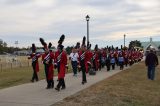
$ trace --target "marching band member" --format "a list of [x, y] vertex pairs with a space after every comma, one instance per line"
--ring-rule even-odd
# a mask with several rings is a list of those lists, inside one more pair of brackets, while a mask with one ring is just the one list
[[102, 63], [102, 67], [103, 69], [106, 64], [106, 54], [107, 56], [105, 48], [102, 48], [102, 52], [101, 50], [102, 54], [102, 58], [101, 59]]
[[98, 66], [99, 72], [101, 70], [102, 66], [102, 55], [101, 48], [98, 52], [98, 54], [99, 58], [98, 56], [99, 64], [99, 68]]
[[92, 67], [91, 59], [92, 57], [92, 53], [90, 49], [91, 47], [91, 43], [90, 45], [88, 41], [87, 45], [87, 49], [85, 55], [85, 61], [86, 73], [88, 73], [90, 68]]
[[110, 63], [112, 67], [112, 70], [116, 69], [115, 68], [115, 60], [114, 53], [111, 53], [110, 58]]
[[114, 55], [117, 67], [118, 65], [118, 48], [117, 46], [114, 54]]
[[38, 74], [37, 74], [39, 71], [39, 66], [38, 59], [41, 55], [38, 53], [36, 53], [36, 49], [35, 44], [32, 44], [32, 55], [31, 53], [29, 57], [28, 58], [28, 59], [32, 59], [33, 75], [31, 81], [32, 82], [34, 82], [34, 80], [38, 81], [39, 79], [38, 78]]
[[98, 45], [95, 45], [95, 47], [94, 52], [92, 57], [93, 63], [93, 67], [95, 71], [98, 71], [98, 64], [99, 60], [98, 55]]
[[82, 84], [83, 84], [87, 83], [86, 74], [86, 69], [85, 65], [86, 61], [85, 59], [86, 55], [86, 47], [85, 42], [86, 38], [84, 35], [83, 39], [80, 51], [79, 52], [79, 60], [82, 73]]
[[66, 88], [65, 81], [64, 80], [67, 64], [67, 55], [65, 51], [63, 50], [64, 46], [62, 44], [65, 38], [65, 37], [66, 36], [62, 35], [59, 40], [58, 42], [58, 46], [57, 49], [58, 49], [55, 54], [55, 64], [57, 68], [58, 72], [58, 83], [56, 88], [54, 88], [58, 91], [60, 91], [60, 88], [61, 90]]
[[133, 63], [133, 57], [131, 51], [131, 49], [128, 54], [128, 63], [130, 67]]
[[106, 59], [106, 63], [107, 71], [110, 71], [110, 46], [109, 49], [107, 45], [107, 52]]
[[119, 62], [120, 70], [123, 70], [124, 66], [124, 58], [122, 52], [122, 50], [119, 54], [118, 60]]
[[124, 52], [124, 63], [127, 68], [128, 62], [128, 51], [126, 49]]
[[49, 51], [49, 47], [50, 49], [52, 45], [50, 42], [47, 48], [47, 43], [42, 39], [44, 38], [40, 38], [40, 40], [41, 44], [45, 47], [43, 48], [45, 52], [42, 56], [42, 61], [44, 65], [45, 73], [46, 77], [47, 85], [46, 89], [49, 89], [54, 87], [54, 82], [53, 77], [54, 75], [53, 76], [54, 72], [53, 74], [54, 70], [53, 64], [54, 62], [54, 54], [53, 53]]

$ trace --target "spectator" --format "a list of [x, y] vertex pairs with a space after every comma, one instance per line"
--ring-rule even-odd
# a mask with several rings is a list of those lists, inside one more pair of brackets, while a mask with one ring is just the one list
[[151, 48], [150, 50], [150, 54], [149, 52], [147, 56], [146, 55], [145, 63], [148, 68], [148, 74], [147, 72], [148, 78], [148, 79], [153, 80], [154, 80], [155, 76], [155, 68], [159, 63], [158, 64], [158, 59], [156, 55], [153, 51], [153, 48]]

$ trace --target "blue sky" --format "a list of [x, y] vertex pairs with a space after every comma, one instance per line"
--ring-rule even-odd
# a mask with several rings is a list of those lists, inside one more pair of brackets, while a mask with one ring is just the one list
[[44, 38], [48, 42], [52, 42], [54, 46], [57, 46], [57, 42], [62, 34], [65, 34], [66, 38], [64, 42], [65, 47], [74, 45], [78, 42], [82, 42], [82, 37], [86, 35], [87, 30], [86, 29], [86, 23], [85, 16], [88, 14], [90, 17], [89, 26], [90, 36], [90, 41], [93, 46], [97, 44], [101, 47], [108, 45], [120, 46], [123, 42], [123, 35], [126, 34], [126, 44], [135, 39], [143, 41], [149, 41], [149, 38], [152, 37], [154, 41], [160, 40], [159, 34], [160, 32], [160, 13], [159, 15], [160, 7], [160, 0], [0, 0], [0, 8], [1, 6], [0, 13], [0, 39], [4, 40], [10, 46], [15, 46], [15, 41], [19, 41], [18, 47], [27, 47], [34, 43], [38, 46], [41, 46], [39, 40], [40, 37]]

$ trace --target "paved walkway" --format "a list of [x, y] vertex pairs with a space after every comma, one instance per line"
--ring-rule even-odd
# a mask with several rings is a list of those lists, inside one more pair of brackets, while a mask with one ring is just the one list
[[[94, 76], [87, 75], [87, 83], [84, 85], [81, 84], [81, 73], [79, 73], [77, 77], [74, 77], [72, 73], [66, 75], [65, 79], [66, 85], [66, 89], [59, 92], [54, 89], [48, 89], [50, 90], [45, 89], [46, 85], [46, 81], [44, 80], [42, 80], [38, 82], [25, 84], [17, 86], [4, 89], [0, 90], [0, 106], [49, 106], [59, 101], [64, 99], [64, 98], [74, 94], [77, 92], [82, 90], [102, 80], [120, 72], [121, 71], [117, 69], [109, 72], [106, 71], [106, 68], [105, 68], [101, 70], [103, 71], [98, 71], [96, 75]], [[56, 82], [57, 77], [55, 77], [55, 85], [57, 85], [57, 80]]]

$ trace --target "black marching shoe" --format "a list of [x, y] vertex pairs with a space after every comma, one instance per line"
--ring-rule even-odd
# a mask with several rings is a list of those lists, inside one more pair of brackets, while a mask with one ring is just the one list
[[66, 87], [62, 87], [61, 90], [67, 89], [66, 88]]
[[54, 88], [54, 81], [52, 81], [51, 84], [51, 88]]
[[84, 82], [82, 81], [83, 86], [84, 84]]
[[55, 90], [60, 91], [60, 88], [56, 87]]
[[29, 80], [32, 82], [34, 82], [34, 80]]
[[36, 79], [36, 82], [40, 80], [38, 79]]
[[82, 81], [83, 86], [86, 82], [87, 84], [87, 81]]
[[49, 85], [47, 85], [46, 89], [50, 89], [52, 87]]

